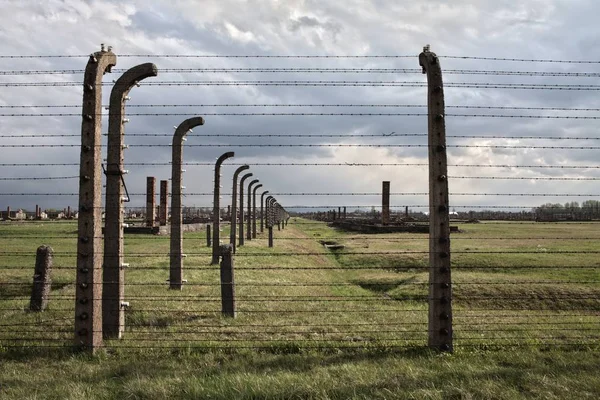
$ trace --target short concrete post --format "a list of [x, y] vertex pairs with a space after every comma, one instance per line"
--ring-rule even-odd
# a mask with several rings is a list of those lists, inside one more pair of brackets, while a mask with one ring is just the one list
[[160, 197], [159, 218], [159, 222], [160, 226], [166, 226], [168, 219], [168, 195], [169, 191], [168, 186], [168, 180], [160, 180]]
[[80, 178], [78, 204], [79, 211], [78, 226], [74, 337], [74, 344], [84, 350], [92, 353], [102, 346], [102, 218], [102, 153], [101, 149], [102, 141], [101, 119], [102, 111], [102, 79], [104, 74], [110, 71], [112, 66], [116, 65], [116, 55], [103, 49], [99, 52], [93, 53], [89, 58], [84, 75], [83, 92], [81, 143], [79, 178]]
[[247, 173], [240, 179], [239, 192], [239, 246], [244, 246], [244, 184], [245, 180], [252, 176], [252, 173]]
[[183, 241], [182, 218], [182, 177], [183, 143], [185, 137], [190, 130], [195, 127], [204, 124], [203, 117], [194, 117], [185, 120], [177, 127], [173, 137], [172, 148], [172, 180], [171, 223], [170, 252], [170, 273], [169, 277], [170, 289], [181, 290], [183, 283]]
[[53, 249], [49, 246], [41, 246], [37, 248], [36, 257], [36, 261], [29, 309], [32, 311], [43, 311], [47, 308], [51, 287], [51, 273], [53, 262]]
[[388, 225], [390, 221], [390, 181], [383, 181], [382, 190], [382, 204], [381, 221], [382, 225]]
[[234, 152], [228, 152], [223, 154], [216, 160], [214, 174], [213, 208], [213, 247], [211, 264], [216, 264], [219, 262], [220, 230], [220, 178], [221, 174], [220, 172], [222, 163], [229, 158], [234, 157]]
[[235, 255], [236, 249], [236, 240], [237, 228], [238, 212], [237, 207], [238, 185], [238, 177], [241, 172], [250, 168], [248, 165], [242, 165], [234, 172], [233, 179], [232, 198], [231, 211], [232, 219], [231, 217], [230, 238], [230, 243], [233, 247], [233, 252]]
[[429, 336], [428, 343], [430, 347], [442, 351], [453, 352], [452, 295], [449, 213], [445, 117], [444, 99], [442, 75], [439, 59], [427, 46], [419, 56], [419, 63], [427, 75], [428, 89], [428, 146], [429, 168], [429, 227], [429, 307], [428, 328]]
[[261, 194], [260, 213], [260, 232], [263, 233], [264, 229], [264, 221], [265, 217], [264, 208], [264, 196], [269, 193], [269, 191], [265, 191]]
[[153, 227], [155, 218], [154, 211], [155, 213], [155, 187], [156, 177], [147, 177], [146, 192], [146, 227]]
[[208, 224], [206, 226], [206, 239], [207, 247], [211, 247], [212, 246], [211, 235], [211, 226], [212, 225]]
[[220, 264], [221, 295], [222, 299], [222, 315], [228, 317], [235, 318], [236, 314], [235, 299], [234, 265], [233, 246], [230, 244], [220, 246], [221, 263]]
[[252, 196], [253, 190], [252, 186], [260, 181], [257, 178], [248, 183], [247, 200], [247, 219], [246, 238], [248, 241], [252, 240]]
[[253, 190], [253, 201], [252, 222], [252, 238], [257, 238], [257, 220], [256, 222], [257, 216], [256, 195], [257, 190], [264, 185], [260, 184], [256, 186], [255, 186]]

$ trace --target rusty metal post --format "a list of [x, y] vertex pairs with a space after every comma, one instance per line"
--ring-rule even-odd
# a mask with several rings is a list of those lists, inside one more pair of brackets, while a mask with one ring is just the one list
[[388, 225], [390, 221], [390, 181], [383, 181], [382, 190], [382, 204], [381, 221], [382, 225]]
[[220, 180], [221, 174], [220, 172], [222, 163], [229, 158], [234, 157], [234, 152], [228, 152], [223, 154], [216, 160], [214, 174], [213, 208], [213, 234], [212, 257], [211, 264], [219, 264], [220, 247], [220, 206]]
[[265, 191], [261, 194], [260, 207], [260, 232], [263, 233], [264, 229], [264, 220], [265, 216], [264, 211], [264, 196], [269, 193], [269, 191]]
[[211, 247], [212, 246], [211, 235], [211, 226], [212, 225], [208, 224], [206, 226], [206, 237], [207, 247]]
[[450, 235], [447, 166], [444, 97], [443, 88], [442, 73], [438, 57], [430, 51], [428, 45], [419, 56], [419, 62], [427, 76], [428, 88], [428, 136], [429, 170], [429, 202], [430, 222], [429, 249], [429, 338], [428, 343], [430, 347], [443, 351], [453, 352], [452, 301], [452, 295], [450, 261]]
[[93, 352], [102, 346], [102, 202], [101, 195], [102, 185], [102, 153], [101, 149], [102, 139], [101, 119], [102, 111], [102, 78], [104, 73], [109, 72], [112, 66], [116, 65], [116, 55], [110, 51], [105, 51], [103, 46], [102, 51], [91, 54], [84, 74], [82, 112], [83, 116], [81, 136], [79, 203], [76, 286], [74, 340], [75, 345], [88, 352]]
[[243, 197], [244, 193], [244, 184], [245, 180], [254, 175], [251, 173], [247, 173], [240, 179], [239, 192], [239, 246], [244, 246], [244, 205], [243, 201], [244, 201]]
[[123, 303], [124, 299], [124, 246], [123, 241], [124, 215], [123, 202], [129, 200], [123, 197], [123, 175], [128, 172], [124, 169], [124, 125], [127, 121], [125, 117], [125, 103], [128, 94], [133, 86], [138, 85], [139, 81], [157, 75], [157, 67], [151, 63], [138, 65], [128, 70], [115, 82], [110, 96], [107, 146], [105, 220], [104, 243], [103, 286], [103, 334], [105, 338], [120, 338], [124, 329], [125, 320]]
[[248, 183], [247, 198], [247, 217], [246, 234], [246, 238], [249, 242], [252, 238], [252, 196], [253, 190], [252, 186], [260, 181], [257, 178]]
[[233, 252], [235, 255], [236, 246], [237, 220], [238, 219], [237, 214], [238, 214], [237, 207], [238, 177], [241, 172], [250, 168], [248, 165], [242, 165], [234, 171], [233, 180], [232, 196], [231, 215], [230, 242], [233, 248]]
[[168, 180], [160, 180], [160, 195], [159, 218], [159, 222], [160, 226], [166, 226], [168, 219], [168, 191], [169, 193], [168, 184]]
[[53, 262], [53, 249], [49, 246], [41, 246], [37, 248], [36, 257], [36, 261], [33, 279], [33, 284], [30, 301], [29, 309], [32, 311], [43, 311], [47, 308], [51, 287], [51, 274]]
[[252, 222], [252, 238], [255, 239], [257, 238], [257, 220], [256, 222], [257, 216], [256, 195], [257, 190], [264, 185], [260, 184], [256, 186], [255, 186], [253, 190], [253, 201]]
[[172, 148], [172, 176], [171, 180], [172, 184], [171, 217], [170, 260], [170, 289], [181, 290], [183, 283], [183, 242], [182, 219], [182, 204], [181, 200], [182, 194], [182, 174], [183, 142], [188, 132], [195, 127], [204, 124], [204, 119], [201, 117], [194, 117], [185, 120], [177, 127], [173, 137]]
[[221, 294], [222, 300], [222, 315], [228, 317], [235, 318], [236, 314], [235, 297], [234, 266], [233, 246], [230, 244], [220, 246], [220, 253], [221, 257], [220, 270]]
[[155, 184], [156, 180], [155, 177], [147, 177], [146, 194], [146, 227], [153, 227], [155, 219]]

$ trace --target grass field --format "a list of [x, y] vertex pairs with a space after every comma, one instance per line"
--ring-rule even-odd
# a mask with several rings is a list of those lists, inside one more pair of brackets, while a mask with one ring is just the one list
[[[210, 251], [203, 233], [186, 233], [184, 241], [184, 278], [188, 281], [182, 291], [169, 291], [167, 286], [169, 238], [128, 234], [125, 241], [125, 259], [131, 266], [126, 272], [127, 328], [123, 339], [106, 341], [106, 350], [94, 357], [72, 353], [76, 224], [71, 222], [0, 223], [0, 358], [0, 398], [443, 398], [597, 398], [600, 392], [597, 370], [600, 365], [600, 262], [598, 258], [598, 223], [485, 223], [460, 225], [461, 232], [452, 236], [454, 331], [455, 354], [437, 354], [427, 350], [427, 234], [364, 235], [333, 230], [320, 222], [292, 218], [285, 230], [275, 232], [275, 249], [267, 248], [265, 234], [239, 248], [235, 259], [238, 317], [222, 318], [218, 266], [210, 266]], [[42, 313], [27, 312], [36, 247], [45, 243], [55, 250], [52, 291], [49, 309]], [[318, 241], [331, 240], [344, 245], [344, 249], [330, 252]]]

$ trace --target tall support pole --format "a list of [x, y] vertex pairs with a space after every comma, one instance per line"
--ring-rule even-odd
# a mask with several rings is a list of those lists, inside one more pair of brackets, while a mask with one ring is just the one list
[[242, 165], [234, 172], [233, 179], [232, 197], [231, 212], [231, 220], [230, 239], [230, 243], [232, 246], [232, 250], [235, 255], [236, 245], [237, 221], [237, 213], [238, 215], [237, 206], [238, 184], [238, 177], [241, 172], [249, 169], [249, 165]]
[[128, 172], [124, 169], [124, 125], [127, 121], [125, 117], [125, 103], [128, 94], [133, 86], [137, 85], [140, 81], [149, 77], [157, 76], [157, 67], [151, 63], [144, 63], [128, 69], [115, 83], [110, 96], [107, 147], [105, 222], [103, 280], [103, 333], [105, 338], [121, 338], [124, 329], [125, 319], [123, 303], [124, 299], [124, 240], [123, 235], [124, 215], [123, 202], [129, 199], [124, 198], [123, 175]]
[[213, 231], [212, 254], [211, 264], [219, 264], [220, 248], [220, 180], [221, 174], [220, 172], [222, 163], [229, 158], [234, 157], [234, 152], [227, 152], [222, 155], [216, 160], [214, 173], [213, 210]]
[[259, 182], [257, 178], [248, 183], [247, 198], [247, 213], [246, 238], [249, 242], [252, 238], [252, 201], [253, 185]]
[[265, 191], [261, 194], [260, 207], [260, 232], [263, 233], [264, 229], [264, 196], [269, 193], [269, 191]]
[[244, 184], [245, 180], [254, 175], [251, 173], [247, 173], [240, 179], [239, 192], [239, 246], [244, 246]]
[[431, 52], [427, 46], [419, 56], [419, 62], [427, 76], [428, 88], [428, 129], [429, 175], [429, 204], [430, 220], [429, 255], [430, 259], [429, 278], [429, 346], [442, 351], [453, 352], [452, 303], [452, 295], [450, 261], [450, 236], [447, 167], [444, 97], [441, 67], [437, 56]]
[[146, 227], [153, 227], [155, 219], [155, 191], [156, 181], [155, 177], [147, 177], [146, 194]]
[[182, 179], [183, 142], [188, 132], [195, 127], [204, 124], [204, 119], [201, 117], [194, 117], [185, 120], [176, 128], [173, 139], [172, 146], [172, 180], [171, 221], [170, 254], [170, 289], [181, 290], [183, 283], [183, 242], [182, 219], [182, 203], [181, 201]]
[[[102, 80], [103, 74], [110, 71], [117, 61], [116, 55], [102, 46], [102, 51], [91, 54], [84, 73], [80, 164], [79, 207], [77, 253], [76, 292], [75, 306], [74, 343], [83, 350], [93, 353], [102, 346], [102, 201], [101, 197], [102, 185], [102, 154], [101, 150], [102, 138], [101, 120], [102, 110]], [[8, 211], [7, 220], [11, 216]]]
[[390, 221], [390, 181], [382, 181], [382, 204], [381, 221], [382, 225], [388, 225]]
[[257, 216], [256, 195], [257, 190], [264, 186], [262, 184], [256, 185], [253, 190], [253, 201], [252, 222], [252, 238], [257, 238], [257, 221], [256, 223]]
[[160, 180], [160, 195], [159, 218], [159, 226], [166, 226], [168, 219], [168, 195], [169, 191], [168, 186], [168, 180]]

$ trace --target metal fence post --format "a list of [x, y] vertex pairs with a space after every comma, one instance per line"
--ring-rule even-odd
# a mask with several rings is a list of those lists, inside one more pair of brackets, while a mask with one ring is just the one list
[[257, 179], [255, 179], [248, 183], [247, 202], [247, 213], [246, 238], [249, 242], [252, 238], [252, 196], [253, 190], [252, 186], [260, 181]]
[[49, 246], [41, 246], [37, 248], [36, 257], [36, 261], [29, 309], [32, 311], [43, 311], [47, 308], [51, 287], [51, 274], [53, 262], [53, 249]]
[[244, 184], [245, 180], [254, 175], [251, 173], [247, 173], [240, 179], [239, 192], [239, 246], [244, 246], [244, 205], [243, 201], [244, 201], [243, 197], [244, 193]]
[[79, 201], [75, 314], [74, 333], [74, 344], [92, 353], [102, 346], [102, 204], [101, 198], [102, 178], [101, 162], [102, 158], [101, 146], [102, 142], [101, 117], [102, 113], [102, 77], [105, 72], [110, 72], [111, 67], [115, 65], [117, 59], [114, 53], [105, 50], [103, 45], [101, 51], [91, 54], [85, 70], [83, 86], [82, 126], [81, 137]]
[[220, 171], [222, 163], [229, 158], [234, 157], [234, 152], [228, 152], [221, 155], [217, 160], [215, 164], [214, 177], [213, 207], [213, 236], [212, 257], [211, 264], [215, 264], [219, 263], [220, 243], [220, 179], [221, 175]]
[[233, 248], [233, 252], [235, 255], [236, 247], [237, 220], [237, 213], [238, 215], [237, 206], [238, 184], [238, 177], [241, 172], [250, 168], [248, 165], [242, 165], [234, 171], [233, 180], [232, 194], [231, 215], [230, 243]]
[[450, 262], [450, 237], [448, 191], [445, 119], [443, 86], [441, 69], [438, 58], [427, 46], [419, 56], [419, 62], [427, 76], [428, 88], [428, 119], [429, 191], [430, 231], [429, 242], [430, 246], [429, 291], [429, 346], [442, 351], [453, 352], [452, 301], [452, 296]]
[[172, 148], [172, 180], [171, 223], [170, 254], [170, 275], [169, 280], [171, 289], [181, 290], [183, 283], [183, 243], [182, 220], [182, 204], [181, 200], [182, 180], [182, 172], [183, 142], [188, 132], [196, 126], [203, 125], [205, 120], [201, 117], [194, 117], [185, 120], [177, 127], [173, 137]]
[[107, 147], [105, 219], [104, 245], [103, 286], [103, 334], [105, 338], [120, 338], [124, 329], [125, 320], [123, 304], [124, 298], [124, 254], [123, 233], [124, 223], [123, 202], [129, 200], [123, 197], [123, 175], [128, 172], [124, 169], [124, 145], [125, 104], [128, 94], [133, 86], [143, 79], [157, 75], [157, 67], [151, 63], [145, 63], [131, 68], [121, 75], [115, 83], [110, 96]]
[[222, 314], [225, 316], [235, 318], [236, 314], [235, 299], [234, 267], [233, 246], [230, 244], [220, 246], [220, 254], [222, 258], [220, 266], [221, 292], [222, 302]]
[[264, 229], [264, 220], [265, 216], [264, 211], [264, 196], [269, 193], [269, 191], [265, 191], [261, 194], [260, 207], [260, 232], [263, 233]]
[[256, 222], [257, 216], [256, 195], [257, 190], [264, 186], [261, 184], [258, 185], [253, 188], [253, 202], [252, 223], [252, 238], [255, 239], [257, 238], [257, 220]]

